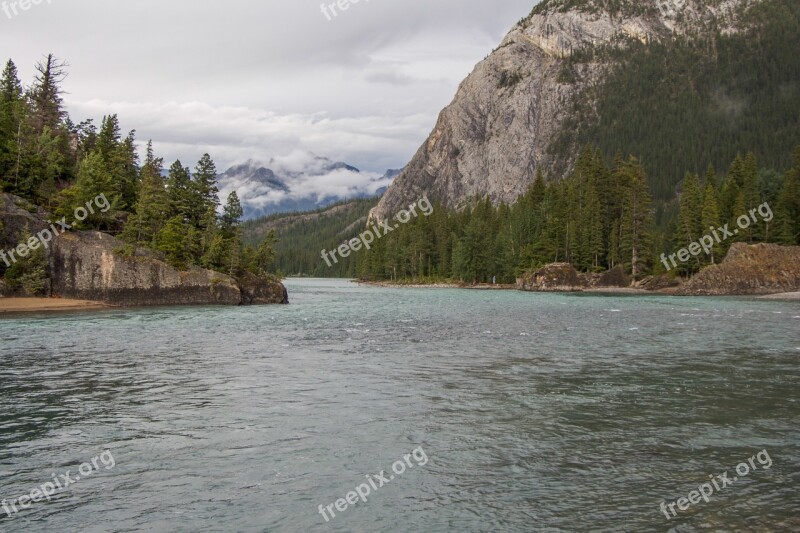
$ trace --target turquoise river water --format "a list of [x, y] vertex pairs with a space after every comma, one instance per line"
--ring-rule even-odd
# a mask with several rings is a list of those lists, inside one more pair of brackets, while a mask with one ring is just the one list
[[[288, 280], [291, 305], [262, 307], [131, 309], [84, 313], [8, 317], [0, 321], [0, 494], [0, 532], [259, 532], [732, 531], [800, 531], [800, 303], [731, 298], [618, 297], [440, 289], [388, 289], [327, 280]], [[717, 484], [707, 501], [691, 494], [710, 480]]]

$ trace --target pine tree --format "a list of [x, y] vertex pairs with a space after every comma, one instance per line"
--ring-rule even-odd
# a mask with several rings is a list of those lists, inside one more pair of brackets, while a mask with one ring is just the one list
[[194, 244], [197, 240], [194, 228], [187, 224], [181, 216], [175, 216], [167, 221], [167, 223], [161, 231], [155, 236], [154, 243], [156, 249], [165, 253], [167, 261], [174, 267], [180, 270], [185, 270], [192, 262], [194, 255]]
[[794, 166], [786, 175], [783, 187], [779, 196], [776, 212], [775, 228], [777, 241], [786, 245], [800, 245], [800, 145], [795, 150], [794, 156], [795, 160]]
[[44, 61], [37, 64], [35, 68], [37, 73], [30, 95], [33, 111], [32, 122], [36, 136], [43, 132], [46, 126], [55, 131], [60, 125], [65, 115], [63, 108], [62, 90], [60, 85], [66, 77], [66, 63], [57, 59], [53, 54], [49, 54]]
[[650, 258], [646, 252], [651, 249], [652, 241], [651, 226], [653, 218], [652, 201], [644, 169], [635, 158], [631, 157], [623, 167], [623, 171], [627, 176], [629, 185], [624, 204], [624, 210], [621, 229], [621, 240], [622, 248], [631, 259], [631, 274], [635, 282], [642, 275]]
[[0, 190], [9, 186], [13, 182], [11, 177], [17, 162], [18, 146], [25, 106], [22, 88], [14, 61], [8, 60], [0, 78]]
[[275, 259], [275, 246], [278, 240], [273, 229], [267, 235], [263, 241], [254, 252], [251, 259], [248, 263], [252, 272], [257, 275], [266, 275]]
[[236, 191], [232, 191], [228, 196], [226, 204], [223, 209], [223, 213], [220, 220], [223, 235], [227, 238], [233, 237], [239, 228], [241, 223], [241, 218], [243, 215], [243, 210]]
[[163, 229], [171, 215], [170, 199], [165, 187], [165, 182], [162, 176], [163, 160], [155, 157], [151, 140], [147, 145], [145, 162], [142, 167], [138, 183], [137, 200], [134, 206], [134, 214], [130, 216], [122, 237], [128, 242], [132, 244], [147, 246], [153, 245], [155, 236]]
[[680, 219], [681, 237], [687, 244], [698, 240], [703, 232], [702, 221], [702, 205], [703, 193], [700, 185], [698, 176], [690, 173], [686, 177], [684, 181], [682, 193], [680, 199]]
[[77, 208], [85, 208], [89, 204], [96, 206], [96, 199], [103, 194], [111, 207], [104, 213], [97, 208], [93, 208], [93, 214], [88, 208], [85, 220], [75, 222], [75, 228], [82, 229], [108, 230], [116, 228], [115, 216], [120, 200], [115, 196], [113, 186], [100, 154], [96, 152], [92, 152], [81, 162], [76, 182], [70, 187], [61, 192], [58, 199], [57, 216], [66, 216], [69, 221]]
[[[718, 206], [716, 198], [716, 191], [712, 182], [708, 182], [703, 198], [702, 225], [705, 229], [705, 235], [711, 235], [720, 225], [720, 219]], [[722, 249], [715, 240], [709, 259], [712, 264], [716, 263], [717, 259], [720, 258]]]
[[194, 175], [194, 185], [199, 203], [195, 211], [199, 214], [196, 220], [201, 221], [210, 209], [217, 210], [220, 204], [219, 193], [216, 183], [217, 179], [217, 171], [214, 163], [209, 154], [205, 153], [201, 158], [196, 167]]
[[178, 216], [187, 221], [192, 219], [193, 211], [195, 204], [195, 191], [192, 184], [190, 172], [188, 168], [182, 166], [180, 160], [176, 160], [170, 167], [167, 179], [167, 189], [169, 194], [173, 216]]

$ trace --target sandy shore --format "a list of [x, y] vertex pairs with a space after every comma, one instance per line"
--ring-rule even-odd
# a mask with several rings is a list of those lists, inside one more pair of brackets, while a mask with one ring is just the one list
[[0, 314], [9, 313], [43, 312], [64, 311], [89, 310], [110, 308], [111, 306], [99, 302], [79, 300], [58, 299], [46, 298], [0, 298]]
[[614, 294], [625, 295], [634, 294], [657, 295], [660, 293], [656, 291], [649, 291], [644, 289], [632, 288], [626, 288], [603, 287], [599, 288], [595, 288], [585, 289], [581, 292], [587, 293], [600, 294], [608, 294], [612, 295]]
[[389, 288], [413, 288], [417, 289], [421, 288], [426, 289], [434, 288], [443, 289], [451, 289], [486, 290], [516, 290], [516, 285], [491, 284], [465, 285], [454, 283], [408, 284], [389, 282], [373, 282], [355, 281], [360, 285]]
[[773, 300], [800, 300], [800, 292], [791, 292], [787, 293], [783, 293], [771, 295], [762, 296], [758, 299]]

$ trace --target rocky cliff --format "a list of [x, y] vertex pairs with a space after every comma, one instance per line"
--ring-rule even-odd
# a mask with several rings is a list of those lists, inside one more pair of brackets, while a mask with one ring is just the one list
[[771, 244], [748, 245], [736, 242], [730, 249], [725, 259], [721, 264], [708, 267], [695, 276], [678, 290], [677, 294], [686, 295], [761, 295], [800, 291], [800, 246], [787, 247]]
[[649, 41], [671, 38], [676, 34], [692, 33], [711, 26], [722, 33], [735, 32], [741, 9], [761, 0], [624, 0], [613, 2], [602, 0], [548, 0], [538, 5], [531, 15], [518, 23], [491, 54], [462, 82], [453, 101], [440, 115], [432, 133], [371, 213], [372, 218], [378, 220], [389, 218], [404, 206], [425, 194], [449, 208], [462, 208], [474, 197], [489, 197], [495, 202], [513, 203], [530, 185], [539, 169], [547, 174], [556, 169], [571, 165], [572, 161], [559, 161], [547, 148], [564, 127], [566, 115], [585, 94], [584, 89], [596, 85], [609, 68], [609, 62], [599, 59], [572, 65], [571, 79], [563, 78], [564, 65], [575, 51], [598, 49], [605, 46], [622, 47], [630, 39]]
[[[288, 295], [284, 286], [276, 279], [261, 278], [244, 272], [238, 280], [224, 274], [195, 267], [180, 272], [163, 261], [157, 253], [139, 248], [132, 254], [123, 254], [124, 243], [115, 237], [99, 232], [75, 232], [69, 231], [57, 237], [46, 249], [48, 283], [45, 290], [46, 295], [63, 298], [100, 301], [114, 305], [133, 306], [178, 305], [240, 305], [288, 303]], [[25, 229], [33, 234], [50, 226], [45, 221], [48, 213], [13, 195], [0, 194], [0, 249], [7, 250], [17, 246]], [[12, 291], [2, 282], [0, 292], [10, 295]]]

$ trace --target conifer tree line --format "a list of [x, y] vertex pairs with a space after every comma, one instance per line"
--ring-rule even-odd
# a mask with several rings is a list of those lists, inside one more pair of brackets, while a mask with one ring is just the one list
[[230, 194], [224, 206], [220, 205], [216, 183], [217, 171], [211, 156], [204, 154], [192, 170], [175, 160], [164, 177], [164, 160], [156, 156], [152, 144], [148, 142], [143, 162], [136, 150], [135, 130], [123, 136], [117, 115], [105, 116], [99, 128], [90, 120], [75, 124], [64, 110], [61, 85], [66, 76], [66, 64], [51, 54], [36, 66], [36, 75], [31, 86], [23, 89], [14, 61], [8, 60], [0, 76], [0, 190], [20, 196], [60, 217], [72, 220], [74, 209], [104, 193], [112, 207], [105, 213], [97, 211], [76, 225], [76, 229], [94, 229], [118, 235], [127, 245], [119, 253], [132, 253], [138, 245], [162, 252], [168, 262], [181, 269], [196, 265], [234, 275], [245, 270], [264, 276], [273, 262], [275, 240], [270, 236], [256, 248], [242, 245], [241, 221], [243, 210], [235, 192]]
[[513, 283], [521, 272], [550, 263], [565, 262], [584, 272], [600, 272], [620, 266], [636, 281], [649, 274], [664, 274], [664, 268], [657, 259], [661, 253], [673, 253], [728, 222], [734, 229], [736, 218], [767, 202], [776, 216], [771, 222], [756, 224], [732, 238], [716, 245], [711, 254], [700, 256], [672, 274], [691, 275], [709, 264], [721, 261], [734, 242], [765, 242], [793, 245], [800, 245], [800, 146], [794, 151], [794, 167], [782, 174], [771, 170], [759, 169], [754, 155], [737, 156], [726, 174], [721, 177], [711, 166], [703, 176], [687, 174], [674, 201], [654, 203], [644, 166], [634, 157], [624, 158], [617, 154], [609, 166], [600, 150], [589, 147], [578, 158], [573, 173], [564, 179], [547, 182], [540, 173], [530, 188], [515, 204], [494, 207], [489, 199], [478, 200], [464, 212], [449, 212], [438, 205], [430, 217], [417, 219], [376, 242], [372, 250], [361, 252], [353, 267], [359, 278], [371, 280], [457, 280], [467, 283], [488, 283], [496, 276], [498, 282]]

